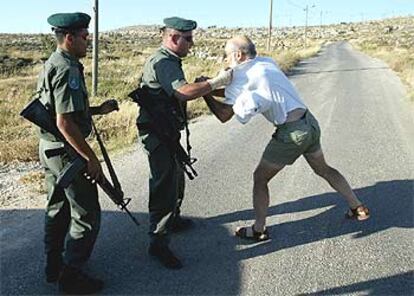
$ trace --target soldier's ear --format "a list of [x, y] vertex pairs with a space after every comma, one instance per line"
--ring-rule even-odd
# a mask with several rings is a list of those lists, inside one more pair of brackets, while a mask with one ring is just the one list
[[177, 34], [172, 34], [171, 37], [172, 42], [176, 45], [177, 45], [179, 40], [181, 36]]
[[68, 33], [69, 34], [65, 34], [65, 38], [64, 39], [67, 44], [72, 44], [73, 42], [73, 40], [74, 36], [72, 34]]

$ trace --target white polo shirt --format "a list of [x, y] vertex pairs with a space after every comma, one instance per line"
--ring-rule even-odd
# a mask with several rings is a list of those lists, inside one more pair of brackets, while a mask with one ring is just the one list
[[239, 121], [244, 124], [248, 122], [254, 115], [261, 113], [264, 117], [275, 125], [279, 125], [285, 123], [287, 117], [287, 113], [298, 108], [307, 109], [292, 83], [288, 79], [275, 62], [271, 58], [265, 57], [257, 57], [248, 60], [238, 65], [233, 68], [233, 78], [231, 84], [227, 85], [225, 89], [225, 99], [224, 103], [231, 105], [236, 116]]

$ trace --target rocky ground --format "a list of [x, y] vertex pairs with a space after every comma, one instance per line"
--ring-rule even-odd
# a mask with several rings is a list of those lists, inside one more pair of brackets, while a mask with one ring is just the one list
[[16, 208], [23, 209], [43, 206], [44, 202], [44, 195], [42, 185], [42, 169], [39, 163], [35, 162], [21, 163], [23, 162], [16, 162], [14, 163], [0, 166], [0, 207], [3, 209], [11, 209]]
[[[343, 40], [357, 40], [364, 42], [407, 48], [412, 48], [414, 44], [414, 30], [413, 17], [407, 16], [371, 21], [318, 26], [308, 26], [306, 38], [304, 26], [275, 28], [272, 35], [272, 50], [296, 48], [312, 40], [328, 40], [332, 41]], [[18, 69], [35, 64], [49, 55], [53, 48], [53, 39], [50, 34], [0, 34], [0, 73], [8, 74], [9, 69]], [[149, 26], [141, 25], [126, 27], [100, 34], [100, 48], [102, 56], [114, 59], [118, 58], [117, 53], [122, 43], [122, 53], [129, 52], [136, 56], [145, 53], [147, 49], [159, 46], [159, 26]], [[258, 48], [265, 48], [268, 40], [268, 27], [246, 28], [231, 28], [211, 26], [207, 28], [196, 28], [195, 35], [196, 44], [190, 55], [205, 59], [217, 60], [221, 59], [222, 50], [227, 39], [238, 34], [246, 34], [254, 40]], [[6, 55], [13, 48], [23, 52], [32, 53], [37, 50], [41, 54], [32, 59], [28, 59]]]

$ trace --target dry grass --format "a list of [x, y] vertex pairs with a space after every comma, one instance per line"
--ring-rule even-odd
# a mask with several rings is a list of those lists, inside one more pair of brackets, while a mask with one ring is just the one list
[[407, 91], [407, 96], [410, 101], [414, 102], [414, 51], [411, 49], [386, 46], [382, 46], [377, 44], [372, 44], [368, 46], [366, 43], [360, 43], [356, 42], [355, 44], [359, 50], [363, 51], [368, 54], [374, 57], [378, 58], [382, 60], [388, 64], [390, 68], [398, 74], [402, 81], [406, 85]]
[[0, 109], [0, 139], [0, 162], [6, 162], [16, 160], [28, 161], [37, 159], [37, 137], [33, 126], [18, 116], [19, 113], [30, 99], [36, 84], [36, 78], [32, 77], [22, 77], [18, 79], [6, 79], [0, 80]]
[[402, 81], [406, 86], [408, 98], [414, 103], [414, 16], [403, 18], [395, 18], [387, 19], [381, 22], [374, 22], [372, 25], [373, 28], [366, 33], [360, 34], [352, 38], [352, 43], [355, 47], [371, 56], [381, 59], [388, 64], [390, 68], [398, 74]]
[[284, 50], [280, 49], [272, 52], [265, 52], [265, 55], [268, 55], [275, 59], [279, 65], [282, 71], [286, 73], [291, 69], [301, 60], [306, 59], [317, 54], [321, 47], [324, 42], [322, 41], [317, 41], [312, 43], [309, 47], [305, 48], [298, 47], [298, 48], [290, 50]]
[[[136, 142], [137, 136], [137, 132], [135, 122], [137, 115], [137, 107], [135, 103], [126, 101], [120, 104], [120, 110], [105, 116], [99, 116], [95, 118], [96, 126], [101, 137], [105, 144], [105, 147], [110, 151], [123, 151], [129, 148], [132, 144]], [[99, 151], [99, 150], [96, 140], [91, 143], [95, 151]]]
[[[155, 40], [145, 48], [135, 48], [134, 44], [128, 44], [125, 49], [121, 50], [122, 43], [117, 36], [117, 43], [107, 39], [101, 49], [99, 71], [99, 96], [90, 98], [91, 105], [97, 105], [101, 103], [107, 98], [116, 98], [120, 103], [120, 111], [106, 116], [94, 117], [97, 127], [110, 151], [121, 151], [130, 147], [136, 142], [137, 138], [135, 123], [137, 112], [137, 106], [128, 99], [127, 94], [135, 88], [145, 59], [155, 50], [159, 41]], [[35, 128], [29, 123], [21, 118], [18, 114], [31, 99], [36, 87], [38, 73], [41, 69], [41, 62], [29, 66], [9, 71], [0, 75], [0, 139], [0, 164], [15, 161], [30, 161], [38, 159], [38, 141]], [[183, 60], [183, 67], [187, 80], [191, 82], [200, 75], [213, 76], [224, 66], [220, 60], [208, 59], [191, 56]], [[300, 48], [285, 50], [279, 49], [269, 53], [258, 47], [260, 55], [269, 55], [275, 58], [280, 64], [283, 70], [287, 71], [300, 60], [316, 53], [320, 46], [320, 41], [307, 49]], [[2, 49], [2, 53], [14, 58], [27, 57], [37, 60], [45, 56], [45, 52], [50, 51], [50, 46], [44, 36], [38, 36], [46, 46], [38, 51], [20, 50], [16, 48]], [[189, 118], [193, 118], [210, 112], [202, 99], [189, 102], [188, 108]], [[199, 48], [214, 45], [211, 54], [215, 56], [219, 56], [226, 40], [214, 40], [202, 41]], [[91, 60], [90, 55], [83, 60], [87, 85], [91, 85]], [[96, 142], [92, 141], [93, 148], [98, 151]]]

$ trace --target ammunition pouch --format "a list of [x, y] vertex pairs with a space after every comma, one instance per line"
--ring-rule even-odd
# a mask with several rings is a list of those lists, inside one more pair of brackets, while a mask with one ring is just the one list
[[[177, 99], [170, 97], [163, 91], [158, 94], [152, 94], [148, 88], [140, 88], [140, 96], [145, 102], [146, 107], [142, 112], [150, 112], [151, 114], [150, 124], [143, 122], [137, 122], [138, 129], [145, 133], [151, 131], [151, 125], [157, 125], [170, 139], [179, 140], [181, 135], [180, 131], [184, 129], [186, 124], [186, 103], [180, 103]], [[141, 102], [134, 101], [139, 104]]]
[[[192, 165], [197, 160], [191, 157], [191, 146], [189, 140], [189, 131], [187, 123], [186, 110], [186, 104], [181, 104], [177, 99], [168, 97], [162, 90], [160, 96], [151, 94], [147, 88], [138, 88], [128, 95], [136, 103], [140, 106], [141, 112], [145, 112], [149, 117], [147, 122], [141, 122], [137, 119], [137, 127], [141, 136], [149, 132], [153, 132], [157, 137], [176, 157], [187, 176], [192, 180], [197, 174]], [[186, 131], [187, 152], [181, 145], [180, 141], [182, 126]]]

